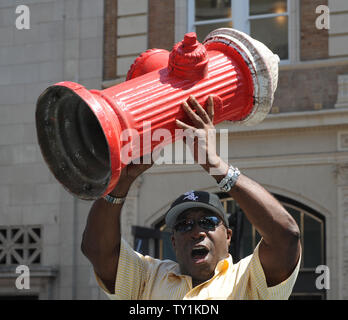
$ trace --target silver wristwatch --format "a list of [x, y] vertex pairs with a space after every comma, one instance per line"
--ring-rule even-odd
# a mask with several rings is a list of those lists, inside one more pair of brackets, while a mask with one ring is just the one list
[[232, 166], [230, 166], [226, 175], [220, 182], [218, 185], [221, 190], [225, 192], [227, 192], [231, 190], [231, 189], [236, 183], [240, 174], [240, 173], [239, 169]]
[[125, 202], [126, 198], [127, 197], [117, 198], [119, 197], [114, 197], [110, 195], [107, 195], [103, 197], [103, 199], [112, 204], [123, 204]]

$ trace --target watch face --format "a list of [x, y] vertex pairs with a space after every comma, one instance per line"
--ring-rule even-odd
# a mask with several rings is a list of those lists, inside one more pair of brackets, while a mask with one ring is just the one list
[[219, 184], [220, 189], [225, 192], [227, 192], [231, 190], [231, 189], [235, 184], [240, 174], [240, 172], [238, 168], [235, 168], [231, 166], [230, 167], [227, 174], [225, 178], [223, 178]]

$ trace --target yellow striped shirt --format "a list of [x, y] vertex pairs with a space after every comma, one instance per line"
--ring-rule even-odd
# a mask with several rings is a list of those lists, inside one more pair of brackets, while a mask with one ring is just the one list
[[187, 299], [211, 299], [215, 300], [222, 299], [241, 299], [245, 300], [266, 299], [288, 299], [291, 293], [299, 272], [300, 262], [300, 258], [296, 267], [288, 279], [277, 285], [272, 287], [267, 287], [265, 276], [260, 262], [258, 253], [259, 243], [252, 254], [233, 265], [231, 256], [219, 262], [216, 267], [214, 276], [207, 281], [193, 288], [192, 287], [192, 277], [180, 274], [179, 265], [175, 262], [168, 260], [161, 260], [155, 259], [149, 256], [144, 256], [136, 252], [130, 247], [126, 241], [122, 239], [115, 288], [115, 294], [110, 294], [96, 274], [97, 281], [101, 288], [103, 289], [110, 299], [117, 299], [132, 300], [139, 299], [143, 300], [152, 299], [176, 300]]

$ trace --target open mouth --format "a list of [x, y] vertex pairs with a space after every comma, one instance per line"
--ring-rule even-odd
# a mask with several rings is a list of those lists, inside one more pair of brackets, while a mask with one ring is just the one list
[[191, 256], [194, 261], [194, 262], [199, 263], [204, 261], [209, 252], [209, 251], [206, 247], [202, 246], [196, 246], [198, 247], [194, 247], [191, 252]]

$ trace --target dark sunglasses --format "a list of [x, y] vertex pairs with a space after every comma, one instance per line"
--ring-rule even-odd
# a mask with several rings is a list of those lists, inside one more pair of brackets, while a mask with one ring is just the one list
[[191, 219], [183, 220], [180, 221], [174, 226], [174, 230], [178, 232], [185, 233], [191, 231], [197, 222], [198, 226], [205, 230], [210, 231], [214, 231], [216, 227], [220, 224], [221, 220], [218, 217], [214, 216], [206, 216], [196, 221]]

